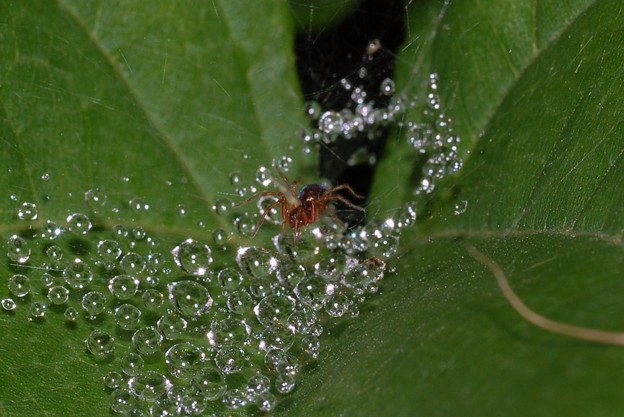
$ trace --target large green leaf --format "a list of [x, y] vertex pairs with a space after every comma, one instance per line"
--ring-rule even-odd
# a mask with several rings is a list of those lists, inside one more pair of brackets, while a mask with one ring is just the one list
[[[409, 6], [409, 35], [399, 59], [399, 86], [419, 95], [430, 71], [440, 73], [442, 102], [464, 142], [466, 165], [448, 193], [443, 189], [421, 214], [420, 225], [402, 236], [402, 250], [379, 295], [369, 300], [359, 317], [327, 331], [319, 364], [302, 375], [296, 393], [284, 398], [278, 415], [560, 415], [618, 415], [624, 406], [620, 395], [622, 350], [551, 335], [524, 322], [500, 295], [490, 271], [467, 254], [465, 243], [472, 244], [502, 267], [521, 297], [538, 312], [563, 321], [613, 330], [621, 328], [620, 278], [624, 260], [620, 241], [623, 225], [621, 113], [624, 87], [620, 70], [623, 21], [617, 2], [579, 1], [520, 4], [512, 0], [501, 2], [415, 2]], [[0, 208], [3, 239], [30, 226], [16, 219], [15, 210], [25, 200], [39, 205], [38, 225], [48, 219], [62, 224], [70, 211], [87, 211], [82, 193], [97, 186], [109, 195], [104, 212], [97, 214], [103, 228], [113, 216], [128, 225], [141, 225], [152, 234], [173, 240], [192, 235], [207, 241], [213, 228], [224, 221], [210, 210], [215, 199], [233, 193], [229, 177], [234, 170], [251, 179], [257, 167], [285, 153], [303, 122], [292, 54], [292, 27], [286, 3], [217, 1], [213, 3], [147, 2], [0, 2], [0, 136], [3, 144], [1, 185], [6, 194]], [[27, 321], [27, 304], [22, 303], [15, 314], [0, 314], [2, 338], [0, 342], [0, 415], [106, 415], [107, 394], [98, 381], [110, 364], [98, 364], [85, 353], [82, 342], [92, 326], [86, 319], [68, 327], [60, 314], [49, 314], [45, 324]], [[382, 213], [410, 199], [411, 177], [413, 154], [404, 141], [393, 143], [380, 167], [372, 198]], [[142, 197], [151, 207], [139, 216], [127, 208], [128, 199]], [[462, 216], [453, 215], [453, 206], [464, 199], [469, 207]], [[1, 265], [3, 277], [12, 274], [17, 268], [7, 262]], [[184, 204], [189, 215], [177, 216], [176, 205]]]
[[[619, 415], [624, 406], [619, 390], [623, 357], [621, 347], [607, 347], [551, 334], [527, 323], [509, 306], [497, 288], [491, 271], [468, 254], [467, 245], [473, 245], [503, 269], [521, 298], [537, 312], [557, 320], [587, 327], [616, 331], [623, 329], [621, 302], [621, 275], [624, 265], [621, 240], [624, 223], [622, 111], [624, 100], [621, 66], [624, 22], [621, 5], [611, 2], [462, 2], [421, 2], [410, 7], [410, 35], [400, 60], [399, 77], [408, 90], [421, 95], [429, 71], [439, 73], [443, 107], [464, 141], [465, 166], [450, 190], [443, 190], [422, 211], [418, 230], [402, 236], [402, 254], [396, 261], [397, 273], [386, 281], [382, 296], [373, 302], [372, 310], [338, 334], [324, 361], [291, 400], [294, 406], [283, 414], [372, 416], [457, 415]], [[411, 198], [413, 157], [405, 141], [393, 145], [377, 172], [376, 195], [382, 211]], [[453, 214], [456, 203], [467, 202], [467, 211], [460, 215]]]

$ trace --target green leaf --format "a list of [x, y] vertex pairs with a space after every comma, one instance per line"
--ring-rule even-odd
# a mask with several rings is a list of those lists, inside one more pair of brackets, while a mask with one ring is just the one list
[[[151, 235], [174, 243], [191, 236], [212, 244], [211, 231], [219, 225], [232, 229], [211, 209], [217, 198], [236, 198], [229, 174], [237, 171], [248, 184], [254, 180], [256, 168], [286, 154], [304, 121], [292, 50], [293, 30], [287, 3], [186, 2], [95, 2], [69, 0], [57, 2], [4, 1], [0, 3], [0, 135], [2, 145], [0, 188], [4, 193], [0, 207], [0, 228], [4, 240], [16, 232], [29, 238], [33, 254], [25, 268], [5, 259], [0, 268], [2, 279], [0, 298], [8, 297], [7, 279], [16, 272], [29, 274], [34, 293], [19, 301], [16, 314], [1, 313], [0, 370], [0, 414], [4, 416], [43, 415], [108, 415], [108, 394], [100, 380], [109, 369], [118, 369], [117, 363], [98, 364], [85, 351], [84, 340], [96, 323], [81, 318], [74, 327], [64, 324], [63, 308], [50, 310], [43, 325], [27, 320], [30, 301], [45, 300], [45, 288], [39, 284], [42, 271], [27, 266], [46, 263], [45, 249], [54, 242], [65, 248], [63, 262], [85, 251], [93, 262], [96, 242], [69, 238], [44, 244], [29, 235], [50, 219], [65, 228], [67, 216], [74, 211], [92, 214], [102, 238], [112, 238], [110, 218], [129, 228], [141, 227]], [[95, 213], [86, 205], [84, 192], [97, 187], [108, 196], [106, 205]], [[38, 204], [38, 219], [34, 222], [20, 221], [15, 213], [24, 201]], [[129, 210], [128, 201], [139, 198], [150, 209], [139, 213]], [[128, 335], [120, 334], [121, 346], [130, 346]], [[178, 215], [177, 205], [184, 204], [185, 216]], [[118, 361], [125, 349], [118, 349], [113, 360]], [[79, 297], [70, 301], [79, 306]]]
[[[519, 4], [511, 0], [500, 2], [413, 2], [409, 7], [409, 36], [399, 58], [399, 87], [421, 96], [429, 71], [440, 74], [440, 98], [463, 141], [465, 167], [421, 212], [418, 227], [403, 234], [401, 252], [378, 295], [368, 300], [359, 317], [326, 330], [320, 362], [300, 375], [297, 391], [283, 399], [277, 416], [460, 415], [620, 415], [622, 348], [600, 346], [551, 334], [524, 322], [501, 296], [490, 271], [468, 255], [465, 244], [471, 244], [500, 265], [523, 300], [536, 311], [557, 320], [609, 330], [621, 329], [620, 277], [624, 264], [621, 243], [623, 224], [621, 116], [624, 85], [620, 69], [623, 20], [617, 2], [578, 1]], [[220, 1], [188, 4], [167, 1], [102, 3], [69, 1], [32, 3], [0, 2], [0, 136], [3, 142], [1, 187], [6, 193], [0, 205], [0, 229], [4, 239], [50, 220], [63, 225], [71, 211], [88, 211], [83, 192], [98, 187], [108, 194], [107, 204], [94, 216], [103, 234], [110, 233], [111, 217], [130, 228], [138, 226], [173, 243], [189, 235], [208, 242], [215, 226], [230, 227], [211, 210], [217, 197], [235, 197], [229, 174], [236, 171], [251, 181], [257, 167], [285, 154], [304, 123], [292, 52], [293, 26], [286, 3]], [[107, 415], [108, 394], [98, 380], [113, 364], [95, 362], [81, 344], [94, 324], [83, 318], [74, 326], [64, 324], [62, 310], [42, 323], [27, 320], [29, 301], [44, 298], [40, 291], [19, 302], [17, 313], [0, 313], [0, 414], [8, 416], [37, 415]], [[372, 199], [382, 214], [411, 199], [413, 152], [403, 139], [392, 144], [379, 168]], [[33, 224], [16, 219], [16, 209], [25, 201], [39, 205], [38, 219]], [[69, 258], [94, 242], [63, 241]], [[141, 197], [151, 208], [139, 215], [128, 208], [128, 200]], [[7, 261], [0, 266], [3, 277], [28, 270]], [[33, 246], [33, 265], [44, 263], [46, 245]], [[469, 204], [464, 215], [453, 215], [455, 203], [464, 200]], [[38, 291], [40, 271], [27, 271]], [[187, 216], [176, 215], [178, 203], [185, 205]], [[0, 299], [9, 295], [3, 284]]]
[[[624, 105], [624, 81], [621, 69], [624, 21], [621, 4], [595, 1], [522, 3], [506, 1], [485, 4], [477, 2], [420, 3], [410, 6], [409, 37], [400, 59], [399, 80], [409, 91], [421, 95], [429, 72], [439, 73], [441, 105], [464, 141], [465, 165], [458, 178], [451, 179], [421, 211], [418, 229], [402, 235], [402, 254], [395, 262], [397, 272], [388, 277], [368, 312], [335, 333], [337, 338], [305, 384], [289, 399], [291, 406], [282, 415], [347, 415], [351, 416], [478, 415], [618, 415], [624, 406], [620, 395], [622, 347], [609, 347], [552, 334], [530, 324], [520, 317], [500, 294], [491, 271], [469, 255], [465, 245], [471, 244], [500, 266], [523, 301], [540, 314], [565, 323], [613, 331], [623, 331], [621, 301], [624, 256], [621, 241], [624, 222], [622, 112]], [[413, 155], [404, 139], [392, 145], [378, 171], [375, 192], [380, 210], [391, 210], [411, 198]], [[467, 212], [454, 215], [455, 204], [467, 201]]]

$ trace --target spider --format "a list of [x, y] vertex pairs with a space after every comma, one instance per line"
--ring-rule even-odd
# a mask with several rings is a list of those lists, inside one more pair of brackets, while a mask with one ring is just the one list
[[[261, 197], [277, 197], [276, 201], [264, 208], [260, 219], [255, 227], [252, 237], [256, 235], [271, 210], [281, 205], [282, 223], [282, 234], [287, 224], [294, 229], [294, 241], [298, 240], [304, 227], [314, 223], [320, 219], [324, 212], [328, 208], [331, 201], [339, 201], [351, 208], [361, 211], [366, 211], [363, 207], [357, 206], [336, 192], [344, 190], [359, 199], [365, 198], [357, 193], [348, 185], [344, 184], [329, 188], [320, 184], [310, 184], [303, 186], [297, 194], [297, 181], [291, 181], [275, 166], [276, 170], [286, 185], [277, 185], [282, 191], [266, 191], [258, 193], [237, 204], [237, 208]], [[332, 209], [331, 213], [334, 218], [339, 221]]]

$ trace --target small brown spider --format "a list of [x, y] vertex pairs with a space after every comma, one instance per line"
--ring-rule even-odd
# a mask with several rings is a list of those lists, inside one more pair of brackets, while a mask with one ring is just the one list
[[[286, 184], [278, 187], [283, 191], [267, 191], [258, 193], [235, 205], [241, 206], [261, 197], [276, 197], [277, 201], [273, 202], [264, 209], [260, 219], [255, 227], [252, 237], [256, 235], [271, 210], [281, 205], [282, 223], [282, 234], [287, 224], [294, 229], [294, 240], [297, 241], [304, 227], [314, 223], [320, 219], [324, 212], [328, 208], [331, 201], [339, 201], [356, 210], [365, 211], [365, 209], [352, 203], [342, 196], [335, 192], [345, 190], [358, 199], [365, 198], [358, 194], [348, 185], [344, 184], [329, 188], [320, 184], [305, 184], [297, 194], [297, 181], [291, 181], [279, 169], [275, 168]], [[333, 211], [330, 214], [339, 221]]]

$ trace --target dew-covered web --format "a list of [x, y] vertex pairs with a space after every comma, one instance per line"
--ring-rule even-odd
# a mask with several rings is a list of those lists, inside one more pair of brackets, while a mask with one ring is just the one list
[[[323, 359], [324, 334], [336, 324], [359, 316], [362, 304], [376, 295], [398, 250], [401, 234], [415, 223], [419, 203], [434, 191], [437, 182], [461, 168], [455, 136], [437, 95], [439, 80], [435, 74], [415, 74], [429, 87], [422, 97], [408, 96], [392, 79], [398, 48], [405, 43], [405, 4], [400, 1], [379, 2], [363, 1], [336, 23], [330, 21], [319, 29], [305, 23], [296, 43], [297, 64], [306, 102], [305, 109], [310, 124], [294, 135], [290, 155], [273, 155], [271, 161], [258, 161], [256, 172], [228, 172], [231, 187], [213, 198], [212, 215], [218, 219], [211, 231], [198, 219], [199, 231], [186, 234], [144, 226], [141, 220], [150, 213], [150, 202], [131, 194], [121, 204], [98, 188], [74, 191], [83, 197], [75, 207], [67, 207], [68, 215], [63, 222], [42, 218], [36, 202], [13, 199], [15, 215], [25, 232], [8, 235], [4, 244], [13, 273], [8, 280], [9, 296], [2, 299], [1, 306], [7, 313], [24, 308], [30, 321], [43, 322], [56, 312], [78, 328], [90, 329], [84, 342], [89, 356], [102, 364], [102, 381], [93, 381], [109, 394], [108, 408], [121, 415], [144, 416], [196, 415], [216, 416], [268, 414], [305, 379], [307, 366]], [[407, 152], [403, 158], [413, 158], [413, 185], [406, 200], [384, 215], [368, 209], [378, 196], [369, 195], [377, 166], [389, 141], [400, 141]], [[304, 185], [294, 167], [303, 166], [325, 180], [327, 187], [347, 185], [366, 199], [357, 201], [348, 192], [339, 195], [350, 204], [330, 205], [312, 221], [305, 221], [297, 240], [275, 201], [282, 196], [289, 216], [302, 204], [290, 184], [298, 190]], [[176, 204], [174, 216], [182, 218], [190, 215], [183, 201]], [[269, 189], [274, 194], [254, 196]], [[319, 10], [309, 7], [310, 18]], [[365, 210], [352, 210], [356, 204]]]

